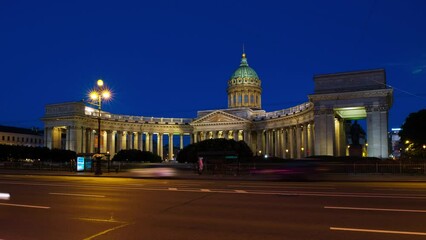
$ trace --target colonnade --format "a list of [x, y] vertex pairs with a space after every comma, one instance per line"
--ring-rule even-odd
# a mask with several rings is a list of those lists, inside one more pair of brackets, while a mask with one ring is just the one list
[[313, 132], [314, 124], [312, 123], [305, 123], [286, 127], [274, 128], [264, 130], [260, 130], [256, 132], [257, 140], [257, 146], [258, 146], [256, 154], [259, 155], [263, 155], [279, 157], [285, 159], [301, 158], [310, 156], [314, 154], [314, 130]]
[[[108, 153], [112, 156], [121, 150], [126, 150], [133, 149], [155, 153], [163, 159], [167, 158], [170, 159], [174, 157], [173, 148], [175, 141], [174, 136], [179, 136], [179, 149], [184, 148], [184, 135], [190, 135], [190, 133], [177, 133], [145, 132], [121, 131], [101, 130], [100, 153]], [[45, 143], [48, 148], [57, 148], [75, 151], [82, 154], [89, 153], [93, 153], [97, 152], [98, 143], [97, 136], [98, 138], [97, 130], [95, 129], [80, 127], [69, 126], [65, 127], [45, 127]], [[164, 136], [168, 136], [168, 145], [171, 146], [168, 150], [167, 156], [164, 156]], [[192, 143], [192, 135], [191, 138]]]
[[193, 138], [194, 142], [202, 141], [207, 139], [218, 138], [233, 139], [237, 141], [245, 141], [252, 150], [255, 155], [264, 155], [285, 158], [301, 158], [314, 155], [314, 125], [312, 121], [307, 123], [299, 124], [291, 126], [265, 129], [259, 130], [226, 130], [204, 131], [194, 131]]
[[[314, 154], [314, 135], [313, 122], [284, 127], [272, 128], [257, 130], [226, 130], [204, 131], [195, 131], [192, 133], [176, 133], [156, 132], [140, 131], [142, 132], [105, 130], [101, 131], [100, 153], [108, 153], [112, 156], [121, 150], [135, 149], [155, 153], [163, 159], [169, 159], [174, 158], [173, 147], [169, 147], [167, 155], [164, 157], [164, 144], [167, 142], [169, 146], [174, 146], [176, 139], [179, 143], [179, 149], [184, 148], [184, 135], [189, 136], [190, 143], [196, 143], [208, 139], [222, 138], [229, 139], [233, 139], [237, 141], [244, 140], [252, 150], [255, 155], [264, 155], [285, 158], [303, 158]], [[68, 126], [64, 127], [45, 127], [45, 143], [48, 148], [57, 148], [69, 150], [84, 154], [97, 152], [98, 136], [96, 129], [82, 127]]]

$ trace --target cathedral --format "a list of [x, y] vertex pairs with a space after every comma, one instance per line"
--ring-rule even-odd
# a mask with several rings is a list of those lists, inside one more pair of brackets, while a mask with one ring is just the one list
[[[309, 101], [289, 108], [268, 112], [262, 109], [262, 82], [255, 70], [249, 66], [246, 54], [243, 52], [240, 64], [229, 79], [227, 84], [228, 108], [204, 111], [198, 111], [196, 118], [167, 118], [124, 115], [102, 111], [92, 107], [83, 102], [68, 102], [46, 105], [43, 120], [45, 129], [44, 142], [49, 149], [57, 148], [75, 151], [79, 154], [90, 154], [98, 152], [113, 155], [123, 149], [136, 149], [153, 152], [164, 159], [174, 159], [173, 147], [168, 147], [168, 151], [164, 151], [164, 145], [184, 147], [184, 142], [194, 143], [208, 139], [217, 138], [233, 139], [239, 141], [245, 141], [256, 155], [261, 155], [297, 159], [315, 155], [346, 156], [350, 153], [345, 121], [352, 120], [366, 119], [368, 141], [363, 143], [366, 150], [366, 156], [382, 158], [387, 158], [389, 154], [388, 143], [388, 112], [392, 104], [393, 90], [387, 87], [384, 69], [381, 69], [314, 75], [314, 93], [308, 95]], [[100, 128], [98, 120], [102, 123]]]

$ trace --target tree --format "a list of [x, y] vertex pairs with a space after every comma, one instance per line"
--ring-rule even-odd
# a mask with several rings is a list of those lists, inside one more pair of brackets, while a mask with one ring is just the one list
[[158, 163], [162, 161], [160, 156], [159, 158], [159, 156], [147, 151], [143, 151], [134, 149], [129, 149], [131, 150], [121, 150], [113, 157], [112, 161], [127, 162], [145, 162]]
[[416, 156], [421, 157], [419, 156], [425, 157], [426, 137], [426, 108], [417, 112], [411, 113], [409, 115], [402, 126], [402, 130], [399, 133], [401, 140], [405, 147], [405, 154], [409, 156]]
[[238, 159], [242, 162], [250, 160], [253, 155], [252, 151], [244, 141], [237, 141], [220, 138], [218, 139], [210, 139], [195, 143], [191, 144], [180, 150], [177, 156], [177, 161], [181, 163], [187, 162], [189, 163], [193, 163], [197, 162], [199, 153], [205, 153], [207, 152], [212, 153], [216, 152], [220, 154], [221, 153], [233, 152], [238, 155]]

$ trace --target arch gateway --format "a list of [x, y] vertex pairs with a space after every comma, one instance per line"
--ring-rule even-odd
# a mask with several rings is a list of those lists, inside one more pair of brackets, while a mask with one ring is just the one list
[[63, 149], [75, 151], [79, 154], [97, 153], [97, 138], [101, 138], [100, 152], [114, 154], [123, 149], [138, 149], [152, 152], [165, 159], [174, 159], [173, 147], [164, 147], [168, 145], [182, 149], [185, 142], [193, 143], [212, 138], [223, 138], [245, 141], [256, 155], [265, 155], [286, 158], [301, 158], [316, 155], [324, 155], [343, 156], [347, 155], [348, 138], [344, 120], [367, 119], [367, 155], [373, 157], [388, 158], [388, 141], [387, 137], [388, 121], [388, 111], [392, 104], [393, 90], [387, 87], [385, 73], [383, 69], [320, 75], [314, 76], [315, 91], [308, 96], [309, 101], [293, 107], [267, 113], [261, 106], [261, 81], [257, 74], [248, 64], [246, 56], [243, 52], [240, 65], [228, 81], [228, 108], [224, 109], [197, 111], [197, 118], [166, 118], [122, 115], [101, 111], [101, 132], [97, 133], [99, 113], [97, 109], [89, 106], [83, 102], [69, 102], [46, 105], [43, 120], [45, 127], [45, 147]]

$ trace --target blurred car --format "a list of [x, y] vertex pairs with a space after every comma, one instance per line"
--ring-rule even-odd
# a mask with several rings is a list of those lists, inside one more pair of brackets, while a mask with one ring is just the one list
[[142, 168], [132, 169], [129, 172], [138, 177], [155, 178], [168, 178], [173, 177], [177, 175], [177, 170], [171, 167], [169, 167], [162, 165], [147, 165]]
[[263, 175], [271, 177], [275, 179], [288, 180], [321, 180], [322, 174], [326, 172], [325, 168], [320, 163], [316, 161], [302, 160], [292, 160], [283, 163], [266, 165], [261, 166], [256, 169], [251, 169], [251, 174], [258, 175]]

